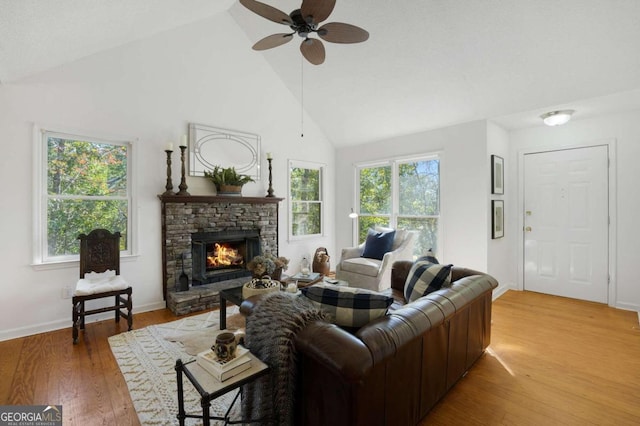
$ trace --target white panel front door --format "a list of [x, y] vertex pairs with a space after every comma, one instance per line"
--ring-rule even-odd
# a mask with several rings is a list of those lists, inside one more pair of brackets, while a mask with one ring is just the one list
[[524, 286], [526, 290], [585, 300], [607, 303], [608, 296], [608, 146], [603, 146], [589, 147], [524, 155]]

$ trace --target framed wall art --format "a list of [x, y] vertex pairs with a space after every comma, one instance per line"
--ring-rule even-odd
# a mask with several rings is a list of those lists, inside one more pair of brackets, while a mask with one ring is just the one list
[[234, 167], [238, 173], [247, 175], [256, 180], [260, 180], [260, 136], [249, 133], [219, 128], [200, 124], [189, 123], [189, 175], [194, 176], [204, 176], [204, 172], [211, 170], [217, 165], [225, 168]]
[[491, 194], [504, 194], [504, 161], [502, 157], [495, 155], [491, 155]]
[[504, 200], [492, 200], [492, 239], [496, 239], [504, 237]]

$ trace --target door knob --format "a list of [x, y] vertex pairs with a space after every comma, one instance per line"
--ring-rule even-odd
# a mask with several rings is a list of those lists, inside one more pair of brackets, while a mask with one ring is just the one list
[[533, 229], [529, 226], [527, 226], [526, 228], [525, 226], [525, 231], [527, 232], [531, 232], [532, 230]]

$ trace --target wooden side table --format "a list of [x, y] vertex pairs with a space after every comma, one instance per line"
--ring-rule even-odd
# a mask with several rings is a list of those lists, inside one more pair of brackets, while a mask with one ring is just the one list
[[[210, 426], [210, 420], [222, 420], [225, 424], [260, 423], [266, 419], [253, 419], [231, 420], [229, 415], [241, 392], [239, 387], [269, 373], [269, 367], [249, 352], [248, 355], [251, 359], [251, 368], [223, 382], [219, 381], [208, 372], [197, 364], [194, 359], [184, 364], [179, 358], [176, 362], [175, 368], [177, 375], [178, 407], [178, 412], [177, 416], [180, 426], [184, 426], [186, 418], [201, 418], [204, 426]], [[183, 375], [187, 377], [201, 396], [202, 415], [190, 414], [185, 413], [184, 400]], [[238, 392], [223, 417], [210, 415], [210, 403], [215, 399], [238, 388]]]

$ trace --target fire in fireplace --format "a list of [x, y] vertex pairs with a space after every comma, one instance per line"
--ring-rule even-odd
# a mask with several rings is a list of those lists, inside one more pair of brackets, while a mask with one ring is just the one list
[[259, 232], [255, 230], [247, 231], [223, 231], [192, 234], [192, 263], [193, 285], [199, 285], [252, 275], [250, 271], [246, 269], [246, 264], [255, 256], [260, 254]]
[[212, 243], [213, 251], [207, 251], [207, 262], [206, 266], [207, 270], [213, 269], [244, 266], [244, 257], [241, 253], [241, 248], [236, 248], [233, 243], [216, 243]]

